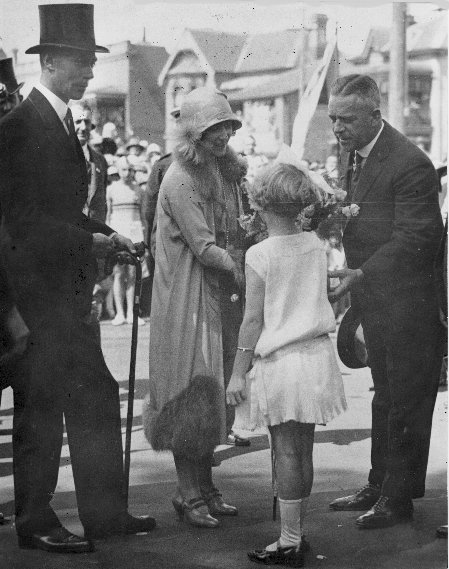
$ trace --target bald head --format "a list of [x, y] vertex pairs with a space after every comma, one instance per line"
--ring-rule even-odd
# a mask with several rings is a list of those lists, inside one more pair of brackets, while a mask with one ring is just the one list
[[79, 141], [82, 146], [86, 145], [90, 139], [90, 135], [91, 131], [94, 127], [92, 120], [92, 112], [88, 104], [84, 102], [74, 104], [71, 108], [76, 133]]

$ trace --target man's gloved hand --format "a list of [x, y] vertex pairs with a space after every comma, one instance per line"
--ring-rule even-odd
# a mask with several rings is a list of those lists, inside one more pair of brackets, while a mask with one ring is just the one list
[[91, 252], [94, 257], [98, 259], [105, 258], [109, 255], [114, 252], [115, 246], [113, 241], [110, 237], [105, 235], [101, 233], [94, 233], [93, 235], [92, 248]]
[[128, 238], [124, 236], [117, 233], [114, 233], [109, 236], [115, 246], [115, 251], [126, 251], [134, 255], [136, 254], [136, 249], [132, 241]]

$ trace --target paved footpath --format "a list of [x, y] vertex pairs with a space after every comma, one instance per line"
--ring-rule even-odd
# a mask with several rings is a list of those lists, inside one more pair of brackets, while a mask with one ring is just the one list
[[[91, 554], [65, 555], [18, 549], [12, 523], [0, 527], [0, 569], [237, 569], [247, 569], [257, 567], [247, 559], [246, 552], [253, 548], [261, 548], [279, 536], [279, 521], [272, 522], [272, 502], [270, 456], [267, 437], [263, 432], [242, 432], [251, 437], [252, 443], [246, 450], [224, 445], [217, 450], [223, 464], [214, 469], [215, 481], [227, 500], [239, 507], [239, 517], [223, 519], [221, 527], [213, 530], [195, 529], [177, 520], [170, 502], [176, 479], [171, 454], [153, 452], [143, 436], [141, 422], [141, 404], [147, 389], [149, 324], [139, 329], [135, 414], [133, 433], [131, 467], [130, 510], [137, 514], [149, 513], [156, 516], [158, 527], [149, 534], [96, 542], [96, 552]], [[306, 530], [313, 549], [305, 565], [314, 569], [445, 569], [447, 565], [447, 541], [435, 538], [435, 527], [447, 522], [447, 390], [440, 390], [435, 408], [426, 493], [425, 498], [415, 501], [415, 514], [413, 522], [382, 530], [358, 530], [354, 524], [356, 513], [329, 511], [328, 504], [332, 499], [347, 494], [365, 483], [369, 465], [371, 380], [368, 370], [349, 370], [342, 366], [349, 410], [325, 427], [317, 427], [314, 454], [315, 478]], [[106, 360], [121, 387], [123, 433], [125, 425], [131, 326], [115, 327], [106, 322], [102, 324], [102, 339]], [[11, 390], [5, 390], [0, 414], [0, 510], [11, 514], [13, 510], [13, 489], [11, 447], [12, 401]], [[64, 444], [58, 487], [52, 504], [64, 524], [73, 532], [83, 534], [78, 520], [68, 447]]]

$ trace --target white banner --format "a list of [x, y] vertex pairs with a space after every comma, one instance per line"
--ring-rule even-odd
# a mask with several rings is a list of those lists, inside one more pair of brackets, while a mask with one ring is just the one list
[[322, 59], [319, 63], [308, 83], [299, 103], [298, 112], [293, 125], [292, 140], [291, 148], [299, 158], [303, 158], [305, 142], [312, 118], [316, 110], [322, 89], [328, 73], [335, 76], [330, 78], [332, 81], [338, 76], [338, 52], [336, 39], [332, 39], [327, 45]]

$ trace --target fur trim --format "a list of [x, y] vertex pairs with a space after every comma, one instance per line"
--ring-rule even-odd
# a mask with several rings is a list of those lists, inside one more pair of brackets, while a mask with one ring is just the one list
[[[245, 159], [237, 155], [234, 150], [228, 146], [227, 151], [225, 156], [217, 159], [206, 159], [200, 151], [198, 146], [193, 146], [190, 151], [183, 154], [179, 147], [174, 151], [174, 159], [192, 180], [194, 185], [204, 200], [213, 200], [218, 203], [222, 203], [221, 187], [217, 165], [224, 180], [240, 185], [247, 171], [247, 163]], [[196, 159], [190, 159], [194, 155]]]
[[157, 416], [152, 416], [148, 399], [145, 401], [143, 413], [144, 432], [153, 449], [157, 451], [171, 450], [173, 454], [197, 461], [212, 454], [214, 449], [219, 444], [220, 430], [218, 419], [220, 406], [220, 393], [216, 378], [199, 375], [193, 377], [188, 386], [174, 398], [166, 403]]
[[221, 198], [216, 191], [221, 185], [216, 167], [217, 163], [221, 174], [226, 181], [239, 184], [246, 174], [248, 167], [246, 159], [242, 156], [237, 155], [233, 149], [228, 146], [225, 156], [217, 159], [204, 152], [199, 142], [202, 134], [198, 121], [191, 120], [178, 124], [173, 141], [175, 146], [174, 159], [193, 180], [204, 199], [212, 199], [221, 203]]

